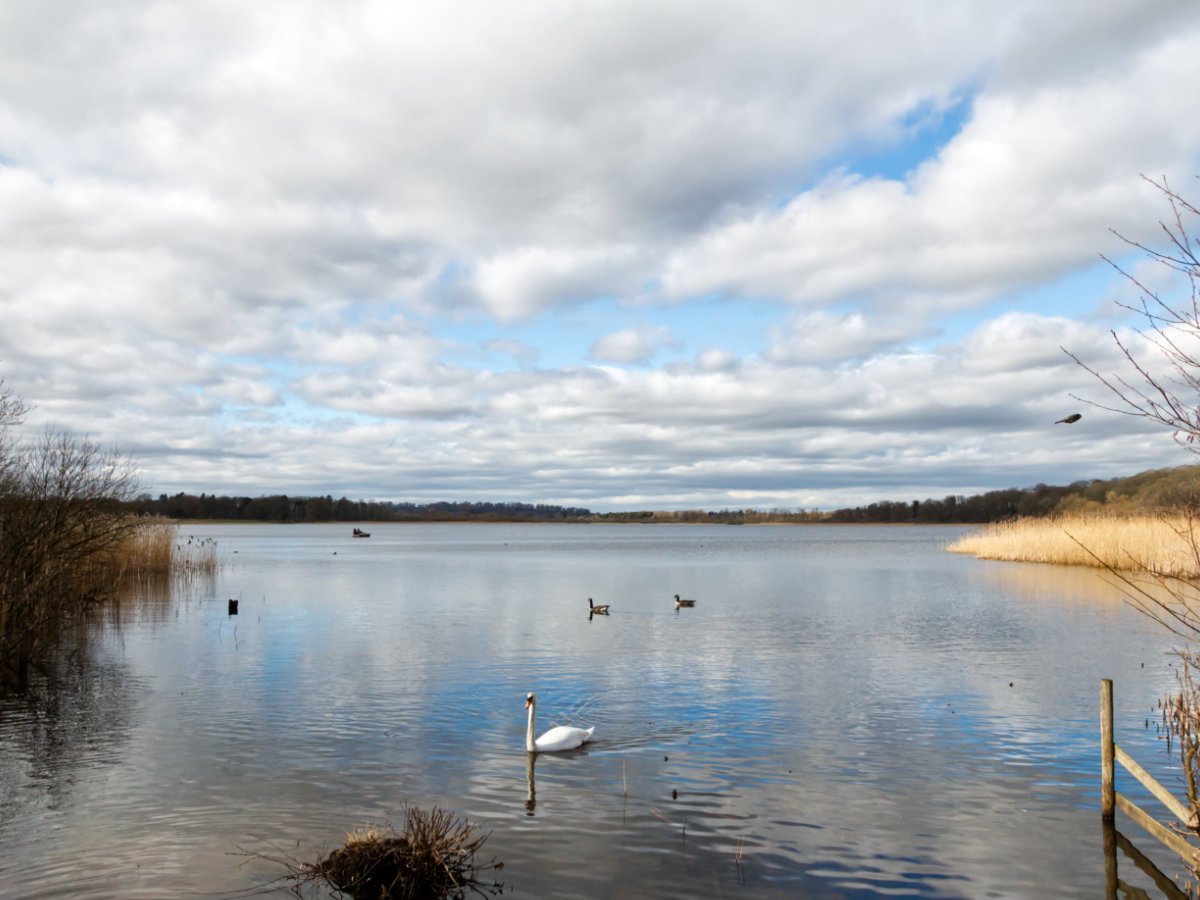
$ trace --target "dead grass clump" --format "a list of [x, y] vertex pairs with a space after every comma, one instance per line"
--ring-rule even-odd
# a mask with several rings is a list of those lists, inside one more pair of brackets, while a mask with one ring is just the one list
[[1042, 518], [1023, 518], [990, 524], [955, 541], [946, 549], [988, 559], [1102, 567], [1123, 571], [1140, 570], [1175, 577], [1193, 577], [1199, 575], [1194, 543], [1196, 520], [1192, 515], [1182, 514], [1175, 516], [1135, 516], [1071, 515]]
[[502, 869], [502, 863], [494, 861], [477, 866], [474, 858], [491, 833], [478, 834], [474, 826], [449, 812], [435, 807], [428, 812], [415, 807], [406, 809], [403, 831], [399, 834], [390, 826], [370, 826], [348, 833], [345, 845], [314, 863], [304, 864], [292, 873], [299, 884], [323, 880], [336, 890], [359, 900], [390, 898], [394, 900], [414, 900], [430, 898], [463, 898], [470, 891], [481, 895], [499, 893], [502, 885], [478, 881], [479, 872]]

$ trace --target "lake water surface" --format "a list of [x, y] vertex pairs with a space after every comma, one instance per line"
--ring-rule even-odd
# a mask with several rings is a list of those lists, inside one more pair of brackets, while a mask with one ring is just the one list
[[[492, 832], [484, 854], [502, 861], [506, 897], [1101, 897], [1106, 889], [1099, 806], [1098, 692], [1102, 676], [1116, 680], [1116, 739], [1163, 782], [1178, 785], [1151, 708], [1174, 684], [1170, 640], [1091, 571], [979, 561], [943, 551], [960, 529], [911, 527], [765, 527], [614, 525], [369, 525], [367, 541], [338, 526], [186, 525], [181, 534], [216, 537], [224, 565], [217, 578], [127, 604], [123, 621], [102, 628], [75, 679], [49, 700], [0, 699], [0, 895], [26, 898], [227, 896], [271, 882], [282, 870], [246, 852], [313, 857], [365, 822], [402, 822], [405, 804], [446, 807]], [[524, 697], [538, 692], [538, 732], [555, 724], [596, 725], [596, 741], [581, 752], [526, 759]], [[1117, 825], [1167, 872], [1178, 874], [1172, 857], [1120, 818]], [[1121, 879], [1148, 888], [1150, 881], [1122, 858]], [[588, 619], [587, 597], [612, 605], [612, 615]], [[695, 609], [675, 610], [674, 593], [698, 599]], [[1119, 772], [1118, 789], [1145, 797]]]

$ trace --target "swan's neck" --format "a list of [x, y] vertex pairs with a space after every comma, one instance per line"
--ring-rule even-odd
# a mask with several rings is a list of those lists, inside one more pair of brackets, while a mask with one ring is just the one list
[[528, 708], [528, 719], [526, 741], [526, 748], [528, 752], [532, 752], [536, 751], [534, 734], [535, 730], [534, 718], [535, 716], [535, 707], [532, 703]]

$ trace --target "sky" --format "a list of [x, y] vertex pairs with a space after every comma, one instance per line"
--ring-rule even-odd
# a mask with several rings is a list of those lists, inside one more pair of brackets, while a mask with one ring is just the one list
[[21, 433], [61, 428], [131, 456], [147, 493], [334, 495], [382, 501], [515, 501], [615, 509], [814, 509], [1115, 477], [1194, 461], [1161, 427], [1091, 406], [1112, 398], [1063, 348], [1104, 374], [1127, 373], [1113, 331], [1158, 365], [1121, 303], [1139, 302], [1137, 291], [1102, 255], [1171, 298], [1180, 286], [1117, 236], [1158, 246], [1169, 207], [1145, 175], [1200, 198], [1200, 5], [1191, 0], [1045, 0], [772, 2], [397, 2], [304, 0], [43, 2], [0, 5], [0, 379], [34, 406]]

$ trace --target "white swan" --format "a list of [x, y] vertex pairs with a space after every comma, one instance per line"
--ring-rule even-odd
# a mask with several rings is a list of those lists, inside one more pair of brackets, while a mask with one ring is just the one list
[[526, 748], [528, 752], [554, 752], [575, 749], [591, 739], [595, 728], [585, 729], [569, 726], [559, 726], [552, 728], [535, 740], [534, 735], [535, 725], [534, 725], [536, 697], [531, 691], [527, 696], [525, 707], [528, 711], [528, 720], [526, 740]]

